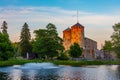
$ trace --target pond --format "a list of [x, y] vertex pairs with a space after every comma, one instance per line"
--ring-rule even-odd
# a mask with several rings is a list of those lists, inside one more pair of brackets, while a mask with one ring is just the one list
[[28, 64], [20, 65], [16, 65], [8, 67], [0, 67], [0, 80], [120, 80], [120, 66], [118, 65], [108, 65], [92, 66], [77, 67], [63, 66], [58, 66], [54, 65], [51, 63], [26, 63]]

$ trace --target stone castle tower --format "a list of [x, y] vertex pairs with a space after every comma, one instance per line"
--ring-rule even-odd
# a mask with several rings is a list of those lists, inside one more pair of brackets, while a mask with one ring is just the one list
[[65, 48], [65, 50], [69, 50], [70, 46], [74, 44], [74, 43], [78, 43], [80, 46], [80, 47], [84, 48], [84, 26], [83, 26], [79, 23], [78, 22], [74, 25], [70, 27], [72, 28], [68, 28], [63, 31], [63, 45]]

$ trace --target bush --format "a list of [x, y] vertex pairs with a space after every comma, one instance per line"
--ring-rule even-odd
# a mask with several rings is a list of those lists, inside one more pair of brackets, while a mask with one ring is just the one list
[[75, 43], [74, 44], [70, 46], [70, 48], [69, 53], [71, 57], [75, 58], [79, 58], [82, 54], [82, 50], [79, 45], [80, 44]]
[[61, 52], [57, 59], [60, 60], [68, 60], [69, 58], [66, 53], [62, 52]]

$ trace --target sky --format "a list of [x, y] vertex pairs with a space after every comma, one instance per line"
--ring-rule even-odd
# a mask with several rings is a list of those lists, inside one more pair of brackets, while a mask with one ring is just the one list
[[112, 35], [113, 31], [112, 26], [115, 24], [120, 22], [120, 0], [0, 0], [0, 23], [2, 26], [2, 22], [5, 21], [8, 23], [8, 31], [10, 38], [12, 42], [18, 42], [19, 40], [21, 30], [24, 23], [27, 22], [29, 26], [31, 33], [33, 39], [35, 34], [33, 32], [34, 30], [41, 29], [45, 28], [48, 23], [52, 23], [56, 25], [59, 36], [62, 38], [63, 33], [62, 35], [63, 30], [77, 23], [77, 10], [78, 12], [78, 17], [79, 23], [83, 25], [85, 28], [85, 36], [94, 40], [98, 42], [98, 48], [100, 49], [102, 43], [103, 45], [105, 40], [110, 40], [110, 36]]

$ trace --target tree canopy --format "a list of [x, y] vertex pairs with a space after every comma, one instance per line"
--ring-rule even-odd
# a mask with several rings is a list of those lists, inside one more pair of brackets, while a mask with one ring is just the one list
[[115, 50], [116, 54], [117, 52], [117, 57], [120, 58], [120, 23], [116, 23], [118, 24], [113, 25], [113, 29], [114, 31], [111, 37], [112, 39], [113, 46]]
[[113, 46], [111, 41], [105, 41], [105, 43], [103, 47], [103, 50], [105, 50], [109, 52], [110, 54], [110, 50], [111, 52], [113, 50]]
[[112, 38], [112, 42], [114, 47], [118, 47], [120, 44], [120, 23], [113, 25], [113, 29], [114, 31], [111, 37]]
[[58, 54], [58, 52], [64, 49], [61, 43], [62, 43], [62, 40], [58, 35], [55, 25], [51, 23], [50, 23], [45, 27], [48, 29], [43, 29], [35, 30], [34, 33], [36, 34], [35, 37], [35, 41], [33, 45], [33, 52], [37, 53], [40, 59], [41, 58], [48, 58], [46, 59], [56, 57]]

